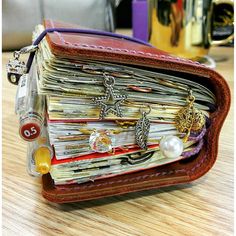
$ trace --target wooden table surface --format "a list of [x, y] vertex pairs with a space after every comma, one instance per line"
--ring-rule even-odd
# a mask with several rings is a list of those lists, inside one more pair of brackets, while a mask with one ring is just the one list
[[[208, 174], [192, 183], [174, 187], [168, 187], [157, 190], [135, 193], [87, 202], [61, 205], [48, 203], [41, 195], [41, 183], [39, 179], [28, 176], [26, 169], [26, 143], [18, 135], [18, 121], [14, 111], [14, 103], [16, 87], [7, 82], [5, 70], [5, 65], [12, 54], [3, 52], [3, 161], [3, 234], [8, 236], [15, 235], [90, 235], [123, 235], [140, 235], [144, 236], [151, 235], [167, 235], [176, 236], [180, 235], [195, 236], [201, 236], [218, 235], [222, 236], [233, 235], [233, 106], [232, 106], [221, 133], [219, 147], [218, 160]], [[233, 95], [233, 48], [211, 48], [211, 55], [218, 61], [216, 70], [227, 79]]]

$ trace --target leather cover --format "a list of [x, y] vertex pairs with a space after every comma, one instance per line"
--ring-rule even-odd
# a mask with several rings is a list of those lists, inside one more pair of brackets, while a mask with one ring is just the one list
[[[150, 169], [109, 178], [81, 184], [55, 186], [49, 174], [43, 176], [43, 188], [42, 193], [44, 197], [50, 201], [60, 203], [81, 201], [88, 200], [127, 193], [131, 192], [156, 188], [190, 182], [204, 175], [213, 165], [217, 157], [218, 145], [218, 141], [221, 128], [230, 106], [230, 90], [225, 80], [216, 72], [199, 63], [184, 59], [173, 57], [157, 49], [123, 39], [85, 34], [74, 34], [53, 32], [47, 34], [46, 38], [54, 54], [70, 58], [77, 58], [98, 60], [152, 68], [170, 74], [177, 74], [186, 78], [190, 78], [208, 87], [215, 93], [217, 104], [217, 109], [211, 114], [211, 124], [205, 137], [204, 146], [198, 155], [187, 160], [178, 161], [170, 164]], [[46, 28], [65, 27], [70, 26], [50, 21], [45, 21]]]

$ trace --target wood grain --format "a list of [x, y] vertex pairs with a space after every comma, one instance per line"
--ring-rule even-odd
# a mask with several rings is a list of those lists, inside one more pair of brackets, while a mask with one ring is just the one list
[[[3, 73], [3, 235], [35, 235], [94, 235], [98, 236], [103, 235], [169, 235], [173, 236], [184, 235], [190, 236], [233, 235], [233, 105], [230, 111], [221, 133], [218, 158], [217, 162], [208, 174], [193, 183], [180, 186], [164, 188], [157, 190], [135, 193], [88, 202], [59, 205], [48, 203], [41, 195], [41, 185], [40, 180], [29, 176], [26, 171], [26, 143], [19, 138], [18, 131], [18, 121], [14, 111], [14, 103], [16, 87], [7, 82], [5, 70]], [[233, 49], [220, 47], [211, 49], [211, 55], [219, 61], [216, 70], [226, 78], [233, 92]], [[12, 53], [3, 53], [3, 68], [10, 57]]]

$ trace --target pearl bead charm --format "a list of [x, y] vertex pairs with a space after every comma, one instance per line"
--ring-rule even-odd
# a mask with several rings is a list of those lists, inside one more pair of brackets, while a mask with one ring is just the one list
[[165, 157], [170, 158], [175, 158], [179, 157], [182, 154], [183, 150], [183, 143], [181, 139], [176, 136], [166, 136], [162, 138], [159, 145], [160, 145], [160, 150]]

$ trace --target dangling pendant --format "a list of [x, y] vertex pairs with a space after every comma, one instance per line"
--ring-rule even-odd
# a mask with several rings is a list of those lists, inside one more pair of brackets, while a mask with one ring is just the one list
[[142, 111], [142, 116], [137, 122], [135, 129], [135, 140], [139, 147], [143, 149], [147, 150], [147, 145], [149, 132], [150, 130], [150, 121], [147, 117], [147, 116], [151, 111], [150, 105], [149, 107], [149, 111], [148, 112]]
[[7, 72], [7, 76], [10, 83], [17, 85], [19, 80], [21, 76], [27, 72], [27, 67], [24, 62], [19, 60], [21, 54], [24, 54], [33, 52], [37, 50], [39, 46], [35, 45], [31, 45], [22, 48], [18, 51], [15, 51], [13, 55], [15, 57], [12, 59], [10, 59], [6, 66]]
[[180, 109], [176, 115], [175, 119], [177, 130], [180, 132], [185, 132], [186, 134], [184, 138], [183, 137], [183, 142], [185, 142], [187, 141], [191, 131], [195, 131], [195, 132], [199, 131], [204, 127], [206, 120], [206, 119], [204, 115], [201, 111], [194, 107], [194, 104], [195, 98], [192, 94], [192, 89], [191, 91], [190, 89], [189, 94], [186, 100], [187, 101], [187, 105], [181, 109]]
[[184, 148], [183, 143], [183, 142], [180, 138], [176, 136], [170, 135], [171, 136], [166, 136], [161, 139], [159, 144], [160, 150], [163, 155], [168, 158], [172, 158], [173, 159], [179, 157], [182, 153]]
[[99, 153], [103, 153], [110, 152], [112, 149], [115, 141], [114, 138], [109, 131], [103, 130], [96, 131], [96, 130], [92, 132], [89, 139], [89, 143], [91, 150], [92, 150]]
[[101, 109], [99, 119], [103, 119], [109, 114], [107, 113], [112, 113], [117, 116], [120, 117], [124, 116], [123, 115], [120, 106], [125, 100], [127, 97], [126, 95], [118, 94], [114, 92], [114, 88], [115, 80], [113, 76], [109, 76], [105, 74], [104, 75], [104, 85], [106, 88], [105, 96], [103, 96], [97, 97], [93, 99], [93, 102], [99, 105]]
[[21, 76], [25, 73], [26, 73], [26, 66], [24, 62], [19, 60], [20, 52], [16, 51], [14, 53], [14, 59], [10, 59], [7, 65], [6, 66], [7, 72], [7, 76], [10, 83], [14, 84], [18, 84], [18, 82]]

